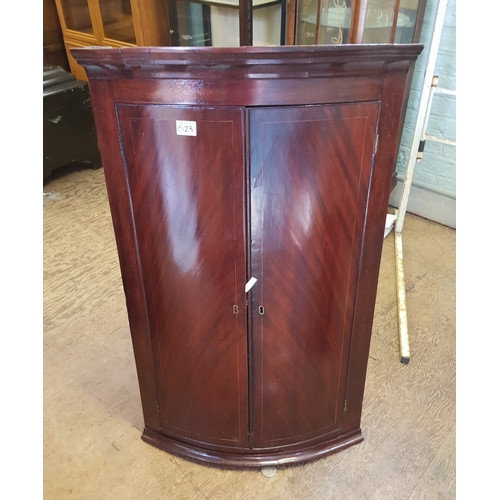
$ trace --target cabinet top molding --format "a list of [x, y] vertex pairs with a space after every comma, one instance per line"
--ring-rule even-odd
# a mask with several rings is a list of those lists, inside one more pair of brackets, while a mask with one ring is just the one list
[[367, 45], [241, 47], [128, 47], [120, 48], [98, 47], [77, 48], [70, 50], [73, 56], [85, 69], [89, 78], [114, 79], [151, 79], [174, 78], [187, 79], [210, 78], [270, 79], [287, 77], [292, 78], [368, 75], [392, 73], [405, 73], [424, 48], [422, 44], [375, 44]]

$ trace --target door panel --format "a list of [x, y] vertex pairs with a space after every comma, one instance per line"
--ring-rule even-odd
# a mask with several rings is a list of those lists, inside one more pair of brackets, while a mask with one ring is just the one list
[[349, 344], [359, 262], [379, 105], [375, 103], [257, 109], [250, 111], [251, 275], [258, 279], [251, 291], [251, 322], [253, 326], [252, 383], [254, 390], [252, 397], [253, 416], [251, 445], [256, 448], [279, 447], [338, 432], [342, 425]]
[[190, 442], [235, 448], [248, 446], [248, 419], [247, 344], [244, 288], [246, 275], [244, 246], [243, 179], [244, 163], [243, 140], [243, 110], [234, 108], [206, 109], [159, 106], [124, 106], [118, 106], [124, 153], [146, 299], [159, 389], [158, 399], [160, 426], [168, 435]]

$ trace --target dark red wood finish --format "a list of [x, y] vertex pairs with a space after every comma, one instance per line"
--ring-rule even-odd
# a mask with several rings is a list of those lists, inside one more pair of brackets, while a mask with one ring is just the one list
[[[255, 466], [303, 461], [324, 455], [361, 441], [360, 419], [382, 243], [406, 72], [423, 48], [419, 45], [333, 46], [329, 47], [75, 49], [72, 53], [87, 71], [126, 296], [145, 421], [144, 440], [171, 453], [226, 466]], [[197, 123], [197, 136], [184, 137], [176, 134], [176, 119]], [[252, 275], [258, 280], [247, 295], [243, 288]]]
[[[256, 109], [250, 111], [251, 170], [250, 175], [251, 209], [251, 274], [259, 280], [252, 290], [253, 355], [254, 443], [255, 448], [270, 448], [302, 443], [341, 432], [343, 421], [348, 352], [365, 213], [370, 179], [379, 102], [371, 103]], [[308, 408], [308, 412], [298, 412], [296, 408]]]
[[[160, 427], [170, 435], [199, 442], [241, 447], [248, 447], [248, 427], [247, 352], [244, 286], [246, 275], [244, 244], [243, 187], [243, 109], [214, 109], [138, 106], [118, 106], [118, 113], [140, 258], [155, 360], [156, 377], [163, 382], [158, 387]], [[177, 136], [176, 120], [197, 121], [197, 136]]]

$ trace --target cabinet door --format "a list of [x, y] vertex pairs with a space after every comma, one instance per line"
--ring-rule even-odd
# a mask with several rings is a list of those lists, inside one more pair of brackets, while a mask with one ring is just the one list
[[370, 181], [379, 104], [373, 103], [257, 109], [250, 112], [251, 165], [250, 170], [251, 214], [251, 274], [258, 280], [251, 290], [251, 314], [253, 349], [251, 354], [252, 400], [252, 446], [257, 449], [298, 444], [342, 432], [349, 348], [367, 201]]
[[56, 0], [56, 4], [58, 8], [61, 27], [63, 31], [69, 30], [83, 33], [91, 36], [95, 35], [91, 17], [91, 12], [87, 0]]
[[153, 347], [158, 391], [159, 425], [166, 435], [188, 443], [237, 449], [248, 445], [247, 343], [244, 287], [245, 281], [243, 186], [244, 157], [242, 131], [243, 113], [241, 109], [203, 109], [161, 106], [132, 106], [118, 105], [118, 112], [136, 234], [136, 243], [142, 270], [142, 278]]
[[137, 39], [135, 30], [131, 4], [130, 0], [97, 0], [98, 9], [100, 16], [100, 20], [103, 32], [104, 39], [131, 44], [137, 44]]

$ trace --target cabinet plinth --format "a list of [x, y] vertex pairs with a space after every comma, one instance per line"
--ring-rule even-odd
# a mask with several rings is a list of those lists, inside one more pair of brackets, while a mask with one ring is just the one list
[[382, 244], [406, 75], [423, 46], [411, 45], [245, 48], [164, 48], [76, 49], [71, 52], [87, 73], [121, 268], [145, 422], [143, 440], [170, 453], [227, 467], [273, 465], [311, 460], [362, 441], [360, 422]]

